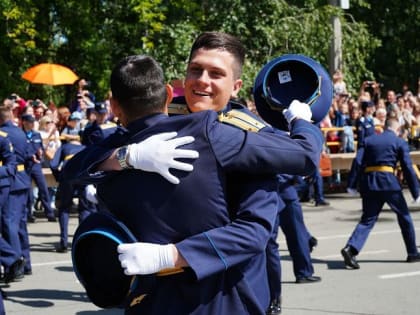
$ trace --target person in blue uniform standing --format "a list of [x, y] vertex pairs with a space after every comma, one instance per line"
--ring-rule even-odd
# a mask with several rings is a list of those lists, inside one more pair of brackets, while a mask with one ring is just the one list
[[109, 114], [107, 106], [105, 102], [96, 103], [94, 109], [96, 118], [94, 122], [85, 128], [82, 133], [81, 140], [82, 144], [86, 146], [96, 143], [100, 141], [115, 132], [117, 125], [113, 122], [109, 121], [108, 118]]
[[321, 277], [314, 275], [314, 270], [310, 254], [313, 248], [317, 245], [317, 241], [309, 232], [305, 224], [302, 209], [297, 192], [294, 186], [294, 178], [297, 176], [285, 175], [279, 175], [279, 193], [281, 198], [285, 203], [285, 207], [280, 213], [280, 226], [285, 236], [288, 249], [292, 258], [294, 275], [296, 279], [296, 283], [308, 283], [321, 281]]
[[[143, 255], [153, 262], [158, 257], [152, 253], [161, 250], [178, 255], [181, 266], [187, 262], [191, 267], [173, 277], [162, 277], [147, 299], [127, 309], [128, 315], [132, 312], [184, 314], [240, 313], [263, 314], [268, 303], [267, 290], [261, 283], [266, 283], [266, 274], [261, 265], [252, 263], [257, 252], [258, 258], [265, 257], [263, 244], [267, 239], [271, 230], [271, 222], [276, 214], [277, 198], [263, 198], [267, 192], [259, 191], [258, 203], [270, 201], [270, 205], [262, 208], [270, 209], [269, 214], [259, 213], [248, 207], [231, 222], [225, 199], [218, 183], [220, 179], [214, 165], [236, 169], [238, 165], [230, 163], [240, 161], [247, 171], [264, 173], [269, 170], [275, 173], [292, 169], [296, 172], [310, 172], [304, 165], [296, 162], [302, 158], [315, 167], [314, 162], [309, 162], [316, 154], [304, 157], [298, 154], [293, 162], [293, 168], [286, 167], [287, 159], [276, 156], [275, 160], [264, 154], [257, 159], [248, 160], [250, 156], [263, 153], [258, 148], [265, 147], [266, 139], [271, 138], [270, 147], [277, 142], [276, 151], [292, 147], [303, 154], [309, 153], [300, 146], [310, 145], [306, 136], [297, 142], [288, 136], [282, 137], [272, 134], [263, 135], [253, 133], [244, 138], [244, 131], [217, 123], [217, 114], [209, 110], [194, 114], [169, 118], [156, 113], [130, 122], [128, 135], [116, 135], [109, 138], [96, 148], [88, 148], [84, 154], [79, 154], [69, 163], [90, 160], [90, 154], [95, 156], [95, 163], [86, 169], [92, 170], [108, 156], [110, 148], [126, 143], [131, 135], [139, 135], [128, 140], [136, 142], [153, 133], [175, 129], [182, 135], [193, 132], [198, 146], [202, 151], [194, 166], [202, 170], [202, 174], [186, 175], [176, 172], [182, 179], [176, 189], [176, 194], [169, 193], [174, 187], [151, 172], [126, 171], [120, 172], [102, 184], [98, 184], [98, 194], [112, 212], [121, 217], [138, 238], [149, 244], [136, 243], [134, 248], [120, 249], [126, 251], [151, 250], [150, 254]], [[145, 157], [137, 149], [138, 143], [128, 149], [128, 161], [125, 147], [118, 149], [109, 161], [121, 166], [126, 162], [138, 168], [138, 161]], [[140, 94], [141, 88], [130, 88], [128, 93], [113, 92], [114, 111], [123, 123], [127, 123], [124, 113], [118, 106], [119, 97], [128, 102], [123, 95], [133, 95], [133, 90]], [[149, 187], [139, 188], [137, 184], [128, 189], [124, 186], [124, 192], [115, 189], [121, 186], [120, 179], [127, 183], [134, 179], [136, 183], [141, 183], [143, 175]], [[135, 268], [129, 264], [127, 272], [138, 274], [153, 273], [165, 267], [159, 264], [151, 269]], [[309, 123], [297, 119], [292, 124], [293, 139], [303, 123], [307, 127]], [[139, 200], [149, 203], [148, 210], [132, 212], [132, 206], [141, 207]], [[253, 268], [256, 277], [252, 279], [241, 272], [242, 268]], [[159, 228], [160, 223], [172, 216], [175, 210], [176, 214], [167, 228]], [[157, 184], [168, 192], [161, 191], [158, 196], [148, 190]], [[144, 289], [148, 290], [147, 278], [141, 278], [138, 295]], [[193, 298], [188, 301], [178, 294], [183, 291], [191, 293]], [[137, 62], [135, 58], [129, 62], [131, 71], [135, 72]], [[201, 131], [205, 131], [211, 125], [211, 131], [203, 142]], [[174, 241], [178, 239], [177, 247], [158, 245]], [[164, 215], [160, 219], [153, 215], [146, 215], [152, 205], [152, 213]], [[191, 194], [186, 192], [199, 185], [202, 189]], [[110, 200], [109, 193], [120, 195], [119, 200]], [[71, 167], [67, 172], [80, 179], [82, 174], [72, 172]], [[258, 146], [249, 146], [253, 138], [258, 138]], [[164, 296], [168, 304], [164, 306], [158, 299]], [[225, 158], [235, 152], [234, 160]], [[266, 301], [265, 306], [258, 303], [259, 299]], [[190, 201], [185, 199], [185, 194], [191, 195]], [[213, 149], [208, 151], [208, 140]], [[214, 164], [215, 157], [222, 163]], [[169, 205], [174, 210], [164, 211]], [[167, 295], [168, 290], [178, 293]], [[125, 209], [123, 214], [115, 209]], [[225, 209], [213, 213], [216, 208]], [[148, 231], [137, 225], [145, 225]], [[143, 99], [143, 95], [132, 99]], [[243, 299], [236, 299], [238, 293]], [[308, 137], [316, 143], [316, 138]], [[180, 251], [186, 260], [179, 256]], [[191, 212], [192, 208], [201, 210]], [[147, 78], [156, 77], [146, 74]], [[214, 157], [214, 150], [219, 153]], [[230, 150], [226, 151], [228, 142]], [[142, 220], [138, 215], [145, 216]], [[129, 219], [133, 215], [138, 217]], [[215, 194], [214, 189], [220, 192]]]
[[[0, 159], [1, 163], [0, 168], [0, 218], [3, 222], [3, 214], [5, 210], [5, 207], [9, 206], [8, 201], [10, 190], [11, 182], [14, 176], [16, 168], [16, 158], [13, 151], [13, 147], [7, 137], [6, 133], [0, 130]], [[14, 280], [23, 276], [23, 268], [24, 260], [10, 245], [1, 235], [4, 232], [0, 231], [0, 263], [4, 270], [3, 277], [4, 282], [7, 283], [14, 281]], [[0, 310], [3, 302], [0, 300]]]
[[[359, 269], [360, 267], [356, 259], [364, 245], [385, 203], [396, 213], [399, 226], [401, 230], [407, 253], [406, 262], [420, 262], [420, 255], [417, 249], [415, 231], [412, 219], [398, 179], [394, 174], [398, 161], [400, 164], [411, 194], [416, 203], [420, 203], [418, 180], [414, 171], [409, 153], [408, 144], [398, 136], [400, 131], [400, 124], [397, 119], [391, 118], [386, 121], [386, 130], [381, 134], [367, 137], [357, 152], [356, 161], [357, 172], [360, 173], [360, 192], [362, 199], [362, 216], [346, 245], [341, 251], [346, 267], [353, 269]], [[356, 193], [356, 183], [349, 186], [349, 193]]]
[[279, 208], [279, 212], [275, 222], [272, 234], [267, 244], [266, 252], [267, 256], [267, 270], [269, 282], [271, 298], [271, 303], [266, 315], [273, 315], [280, 314], [281, 310], [281, 302], [282, 292], [281, 283], [282, 279], [281, 260], [279, 252], [279, 246], [277, 242], [278, 231], [280, 227], [284, 233], [289, 252], [293, 263], [293, 269], [296, 280], [296, 283], [311, 283], [321, 281], [321, 277], [314, 275], [314, 270], [310, 254], [312, 250], [317, 244], [317, 240], [310, 234], [305, 225], [302, 210], [297, 192], [294, 183], [296, 176], [288, 175], [277, 175], [279, 184], [278, 191], [282, 206]]
[[362, 100], [360, 104], [362, 111], [362, 117], [359, 118], [356, 123], [357, 143], [357, 147], [359, 148], [362, 146], [365, 139], [366, 138], [374, 134], [375, 134], [375, 126], [374, 122], [373, 115], [375, 111], [375, 106], [374, 102], [366, 100]]
[[[40, 133], [34, 129], [35, 117], [29, 114], [26, 114], [21, 116], [22, 128], [25, 133], [29, 147], [29, 152], [33, 157], [33, 163], [28, 167], [30, 170], [30, 176], [38, 188], [38, 197], [43, 207], [46, 218], [50, 222], [55, 222], [57, 221], [55, 217], [54, 210], [51, 205], [51, 199], [46, 180], [42, 168], [42, 162], [44, 151], [42, 140]], [[30, 212], [34, 203], [34, 198], [32, 189], [29, 194], [28, 203], [28, 208]]]
[[16, 171], [14, 179], [11, 184], [8, 202], [3, 215], [2, 230], [3, 236], [19, 256], [23, 256], [25, 260], [25, 264], [23, 269], [24, 274], [28, 275], [32, 274], [32, 269], [30, 255], [29, 235], [27, 229], [27, 218], [28, 210], [27, 203], [29, 191], [32, 187], [29, 167], [33, 161], [32, 156], [28, 151], [27, 141], [26, 136], [22, 129], [16, 126], [12, 121], [13, 117], [12, 108], [8, 106], [0, 106], [0, 130], [6, 133], [13, 146], [16, 157]]
[[[1, 163], [0, 168], [0, 218], [3, 223], [3, 214], [6, 206], [9, 206], [8, 201], [10, 190], [11, 182], [13, 179], [16, 169], [16, 159], [13, 151], [13, 147], [7, 137], [7, 133], [0, 131], [0, 159]], [[11, 282], [23, 276], [23, 272], [24, 258], [18, 255], [18, 254], [2, 236], [3, 232], [0, 230], [0, 264], [4, 269], [4, 273], [2, 276], [5, 283]], [[5, 314], [5, 309], [3, 299], [5, 292], [0, 288], [0, 314]]]
[[[358, 149], [363, 146], [365, 139], [370, 136], [375, 134], [375, 127], [373, 118], [373, 114], [375, 111], [375, 106], [372, 101], [362, 100], [361, 103], [361, 108], [363, 113], [361, 117], [356, 121], [357, 145]], [[361, 174], [357, 170], [357, 162], [355, 158], [352, 162], [351, 168], [349, 174], [348, 173], [347, 186], [349, 188], [354, 187], [359, 180], [358, 176]]]
[[96, 210], [96, 206], [86, 198], [86, 194], [85, 185], [75, 185], [70, 182], [63, 179], [62, 170], [71, 158], [77, 153], [84, 149], [84, 146], [77, 140], [65, 141], [60, 147], [59, 147], [50, 163], [50, 167], [58, 185], [56, 196], [56, 202], [58, 210], [58, 214], [60, 230], [60, 240], [58, 245], [55, 250], [60, 253], [66, 253], [68, 250], [68, 227], [70, 211], [73, 204], [73, 198], [77, 196], [78, 200], [78, 204], [79, 222], [83, 221], [87, 216]]

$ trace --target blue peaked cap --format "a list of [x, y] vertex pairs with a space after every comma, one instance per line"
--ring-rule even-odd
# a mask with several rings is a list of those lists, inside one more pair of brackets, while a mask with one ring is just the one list
[[253, 93], [256, 107], [259, 114], [263, 119], [275, 127], [284, 130], [288, 130], [288, 124], [282, 113], [283, 109], [287, 108], [293, 100], [297, 99], [302, 102], [309, 104], [312, 112], [312, 119], [314, 123], [320, 122], [327, 114], [332, 103], [333, 95], [333, 85], [330, 77], [327, 71], [317, 62], [311, 58], [304, 55], [296, 54], [287, 54], [272, 60], [263, 67], [258, 74], [254, 82]]
[[90, 300], [98, 307], [105, 308], [120, 307], [125, 301], [125, 299], [135, 284], [135, 277], [125, 275], [124, 271], [119, 262], [117, 248], [119, 244], [138, 242], [134, 236], [124, 224], [109, 214], [104, 212], [97, 212], [91, 214], [80, 223], [74, 234], [72, 245], [72, 261], [74, 271], [79, 281], [83, 285]]

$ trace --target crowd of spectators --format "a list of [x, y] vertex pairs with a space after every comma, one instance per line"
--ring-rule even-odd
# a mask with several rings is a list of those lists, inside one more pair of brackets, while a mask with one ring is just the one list
[[354, 141], [357, 141], [357, 132], [355, 132], [357, 121], [363, 114], [362, 104], [373, 103], [368, 113], [373, 119], [377, 132], [382, 132], [387, 117], [393, 117], [398, 119], [402, 127], [401, 137], [407, 141], [414, 147], [418, 148], [418, 139], [420, 135], [417, 126], [420, 126], [420, 108], [419, 87], [415, 94], [405, 84], [397, 94], [394, 90], [383, 90], [383, 85], [375, 81], [364, 81], [361, 85], [358, 95], [351, 95], [347, 90], [343, 73], [338, 70], [333, 76], [334, 92], [334, 96], [332, 105], [328, 114], [320, 124], [320, 128], [332, 128], [325, 133], [326, 138], [326, 142], [332, 143], [327, 146], [330, 153], [346, 153], [355, 151]]
[[[41, 134], [43, 148], [42, 157], [42, 166], [49, 169], [49, 162], [53, 157], [58, 148], [66, 141], [79, 140], [85, 127], [92, 123], [95, 119], [95, 113], [94, 109], [96, 98], [94, 94], [89, 89], [89, 83], [84, 79], [80, 79], [75, 83], [76, 89], [71, 100], [67, 106], [56, 106], [52, 101], [46, 102], [40, 99], [27, 99], [19, 93], [12, 93], [2, 102], [3, 106], [7, 106], [13, 109], [14, 122], [17, 126], [22, 127], [22, 116], [29, 115], [34, 116], [33, 130], [37, 131]], [[35, 211], [40, 211], [36, 198], [29, 215]], [[51, 187], [51, 200], [54, 201], [55, 187]], [[109, 107], [109, 98], [108, 96], [102, 101]], [[34, 187], [35, 196], [37, 194], [37, 187]], [[55, 204], [51, 206], [55, 209]], [[31, 222], [35, 218], [31, 218]]]

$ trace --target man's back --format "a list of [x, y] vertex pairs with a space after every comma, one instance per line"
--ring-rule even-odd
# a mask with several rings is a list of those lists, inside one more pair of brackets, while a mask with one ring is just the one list
[[[173, 171], [181, 181], [179, 185], [172, 185], [156, 173], [133, 171], [119, 172], [104, 182], [98, 185], [98, 195], [107, 205], [110, 211], [114, 213], [125, 221], [138, 239], [145, 242], [159, 243], [176, 242], [186, 237], [230, 222], [225, 195], [226, 171], [221, 163], [229, 164], [228, 159], [234, 159], [233, 153], [237, 148], [233, 147], [230, 154], [224, 138], [219, 138], [220, 143], [209, 144], [207, 127], [201, 118], [209, 116], [207, 112], [197, 114], [167, 119], [162, 115], [152, 116], [145, 121], [141, 121], [134, 129], [136, 134], [128, 139], [129, 143], [139, 142], [152, 134], [172, 129], [177, 130], [179, 136], [188, 135], [194, 135], [195, 139], [194, 144], [189, 146], [200, 152], [200, 157], [193, 163], [195, 171], [190, 173]], [[220, 152], [223, 147], [225, 152], [217, 157], [214, 148]], [[163, 229], [156, 229], [156, 224], [160, 225], [165, 222]], [[153, 126], [142, 129], [143, 125], [151, 123]]]
[[404, 176], [410, 187], [418, 187], [417, 179], [414, 173], [407, 143], [396, 135], [393, 131], [385, 130], [382, 134], [370, 136], [365, 139], [365, 143], [362, 149], [363, 155], [362, 166], [365, 170], [362, 170], [361, 187], [361, 192], [372, 191], [396, 191], [401, 190], [401, 185], [398, 179], [394, 174], [398, 161], [404, 173]]

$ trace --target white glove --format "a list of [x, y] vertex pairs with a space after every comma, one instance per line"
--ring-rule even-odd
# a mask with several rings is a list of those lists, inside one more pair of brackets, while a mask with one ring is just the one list
[[174, 160], [177, 158], [186, 158], [195, 159], [199, 157], [199, 153], [194, 150], [177, 149], [177, 147], [194, 142], [194, 138], [190, 136], [175, 138], [178, 134], [175, 132], [169, 132], [167, 133], [163, 133], [152, 136], [141, 142], [134, 144], [128, 145], [128, 154], [127, 161], [133, 168], [145, 171], [158, 173], [170, 182], [174, 184], [179, 184], [179, 179], [171, 174], [170, 175], [169, 169], [171, 168], [183, 171], [193, 171], [193, 165], [191, 164], [181, 162]]
[[98, 204], [98, 201], [96, 195], [96, 187], [92, 184], [90, 184], [85, 187], [86, 197], [87, 200], [95, 204]]
[[347, 193], [351, 195], [352, 196], [357, 196], [358, 194], [357, 189], [349, 188], [347, 188]]
[[173, 244], [162, 245], [158, 244], [138, 242], [139, 243], [130, 243], [120, 244], [117, 249], [120, 254], [119, 259], [122, 267], [126, 275], [141, 275], [152, 274], [164, 269], [175, 267], [175, 264], [173, 254]]
[[312, 115], [312, 113], [309, 105], [305, 103], [301, 102], [297, 100], [293, 100], [291, 104], [290, 104], [288, 108], [283, 110], [283, 114], [289, 124], [296, 118], [300, 118], [305, 120], [307, 121], [311, 121]]
[[414, 200], [413, 201], [414, 204], [420, 204], [420, 196], [418, 197]]

